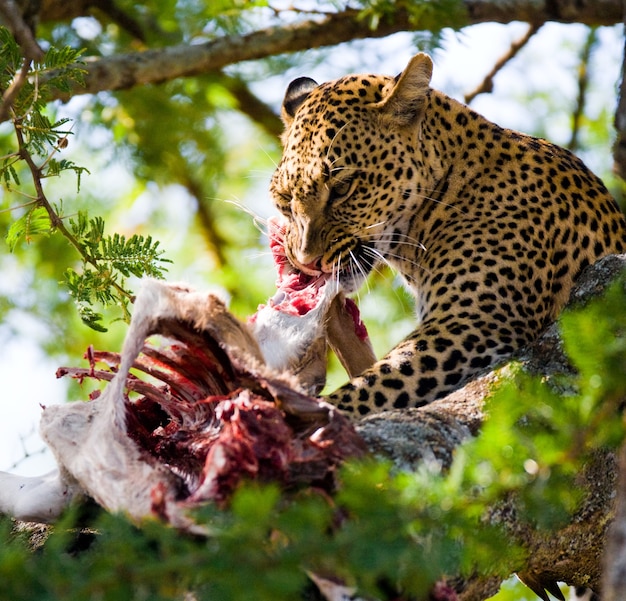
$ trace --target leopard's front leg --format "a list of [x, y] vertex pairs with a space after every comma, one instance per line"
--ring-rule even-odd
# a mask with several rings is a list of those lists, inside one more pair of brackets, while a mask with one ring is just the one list
[[449, 313], [428, 318], [410, 335], [373, 366], [330, 395], [327, 399], [344, 411], [360, 415], [392, 409], [422, 406], [444, 396], [465, 383], [481, 370], [496, 364], [539, 333], [524, 327], [521, 323], [513, 324], [504, 323], [489, 314], [474, 312], [462, 318]]

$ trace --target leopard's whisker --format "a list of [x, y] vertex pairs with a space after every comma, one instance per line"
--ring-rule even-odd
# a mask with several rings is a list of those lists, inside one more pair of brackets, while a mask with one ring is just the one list
[[257, 259], [267, 257], [272, 257], [272, 253], [270, 251], [257, 249], [258, 250], [250, 249], [245, 253], [245, 257], [252, 259]]
[[[426, 245], [407, 235], [388, 232], [389, 233], [373, 234], [361, 236], [361, 239], [367, 239], [384, 242], [395, 242], [399, 245], [404, 245], [402, 246], [417, 248], [424, 251], [427, 251]], [[406, 238], [406, 240], [402, 240], [402, 238]]]
[[222, 199], [222, 201], [233, 206], [252, 217], [253, 226], [261, 233], [269, 236], [269, 231], [267, 226], [268, 220], [257, 213], [238, 199]]
[[333, 146], [333, 145], [342, 131], [349, 125], [349, 122], [347, 122], [341, 127], [340, 127], [331, 140], [329, 144], [327, 152], [325, 157], [329, 163], [332, 168], [332, 163], [329, 159], [330, 152]]
[[397, 271], [397, 269], [394, 265], [390, 263], [388, 259], [395, 259], [406, 262], [410, 265], [417, 268], [426, 273], [431, 274], [431, 271], [416, 261], [410, 260], [400, 255], [393, 253], [388, 253], [384, 254], [375, 248], [364, 244], [362, 247], [364, 251], [370, 253], [370, 255], [375, 257], [391, 268], [392, 270]]
[[341, 256], [339, 256], [336, 261], [333, 261], [332, 270], [331, 276], [335, 282], [336, 290], [337, 295], [340, 290], [340, 285], [341, 263]]
[[266, 149], [260, 144], [257, 145], [263, 153], [270, 161], [273, 165], [275, 170], [278, 168], [278, 164], [276, 161]]
[[373, 258], [375, 262], [380, 262], [392, 269], [395, 270], [393, 266], [389, 261], [386, 256], [375, 248], [364, 244], [362, 246], [364, 254], [369, 254]]
[[265, 181], [271, 178], [272, 173], [270, 172], [259, 170], [249, 170], [246, 174], [242, 176], [244, 180], [255, 181]]
[[[369, 269], [369, 271], [381, 275], [384, 273], [380, 266], [382, 262], [382, 264], [386, 265], [392, 269], [388, 262], [379, 260], [379, 258], [369, 253], [373, 258], [371, 259], [364, 255], [361, 260]], [[370, 250], [364, 245], [361, 247], [365, 250]]]
[[351, 259], [352, 264], [353, 264], [364, 279], [368, 288], [368, 294], [369, 292], [369, 286], [367, 283], [367, 273], [351, 249], [349, 252]]
[[365, 230], [372, 229], [377, 227], [381, 227], [385, 226], [388, 222], [388, 220], [383, 220], [385, 221], [380, 221], [374, 224], [369, 225], [364, 227], [363, 230]]
[[[424, 250], [427, 250], [425, 246], [417, 239], [405, 233], [396, 231], [392, 232], [388, 231], [377, 233], [368, 233], [361, 236], [367, 236], [372, 239], [384, 239], [382, 238], [393, 239], [403, 238], [408, 241], [414, 243], [415, 246], [420, 247]], [[363, 227], [363, 231], [386, 226], [389, 224], [389, 220], [385, 220]]]
[[[363, 239], [367, 238], [371, 240], [390, 241], [395, 241], [399, 244], [411, 245], [426, 250], [426, 249], [422, 243], [408, 234], [396, 231], [390, 232], [389, 230], [377, 233], [361, 233], [359, 238]], [[361, 231], [369, 230], [378, 227], [384, 227], [390, 222], [387, 220], [363, 227]]]

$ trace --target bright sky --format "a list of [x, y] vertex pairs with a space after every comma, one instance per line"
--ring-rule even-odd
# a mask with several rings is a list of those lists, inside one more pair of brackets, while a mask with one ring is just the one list
[[[558, 143], [565, 143], [569, 132], [569, 115], [576, 93], [574, 71], [577, 65], [576, 56], [588, 30], [578, 26], [545, 25], [531, 45], [497, 78], [494, 94], [480, 96], [472, 106], [502, 126], [529, 131], [541, 120], [543, 107], [538, 103], [523, 107], [516, 100], [532, 90], [545, 92], [552, 100], [553, 106], [563, 106], [562, 116], [553, 114], [550, 122], [543, 123], [547, 137]], [[17, 337], [6, 343], [0, 352], [0, 378], [3, 394], [0, 400], [3, 418], [0, 424], [0, 470], [8, 470], [23, 475], [37, 475], [52, 469], [55, 463], [49, 452], [39, 453], [44, 446], [37, 433], [41, 405], [64, 401], [65, 383], [54, 378], [57, 365], [51, 363], [39, 349], [25, 337]], [[527, 25], [516, 23], [508, 26], [484, 25], [471, 28], [461, 35], [446, 35], [443, 49], [435, 54], [434, 86], [458, 98], [475, 88], [499, 56], [504, 53], [511, 43], [525, 32]], [[359, 44], [360, 51], [347, 52], [344, 47], [332, 53], [328, 61], [306, 72], [287, 72], [283, 78], [273, 78], [255, 86], [255, 91], [277, 105], [289, 80], [299, 75], [309, 75], [321, 82], [344, 74], [347, 63], [351, 71], [378, 72], [394, 74], [400, 72], [414, 51], [410, 46], [411, 35], [401, 34], [385, 40]], [[591, 69], [594, 79], [593, 92], [588, 100], [591, 111], [613, 110], [623, 47], [621, 27], [600, 29], [600, 44], [595, 53]], [[595, 171], [608, 170], [609, 152], [606, 148], [586, 159]], [[36, 453], [22, 462], [24, 455]]]

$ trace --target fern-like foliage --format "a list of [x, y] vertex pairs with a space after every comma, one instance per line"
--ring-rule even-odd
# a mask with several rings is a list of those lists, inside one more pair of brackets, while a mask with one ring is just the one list
[[[50, 98], [50, 91], [54, 89], [68, 92], [72, 83], [84, 84], [84, 71], [80, 64], [80, 58], [82, 51], [67, 47], [60, 49], [51, 46], [45, 54], [43, 59], [33, 64], [30, 71], [28, 80], [22, 85], [19, 96], [13, 103], [13, 109], [16, 116], [22, 117], [33, 112], [42, 112]], [[3, 89], [8, 88], [23, 66], [23, 56], [20, 48], [9, 31], [4, 27], [0, 27], [0, 79]]]
[[76, 219], [70, 219], [70, 226], [73, 234], [83, 252], [82, 266], [80, 272], [68, 267], [64, 274], [66, 284], [76, 304], [82, 320], [93, 329], [105, 331], [101, 323], [104, 316], [93, 309], [94, 304], [100, 304], [105, 306], [116, 305], [122, 309], [125, 317], [130, 317], [128, 306], [132, 296], [126, 288], [125, 278], [132, 276], [140, 277], [147, 276], [162, 278], [166, 270], [163, 264], [171, 261], [162, 257], [163, 251], [159, 249], [159, 243], [151, 238], [134, 235], [128, 238], [116, 233], [111, 236], [105, 235], [104, 222], [100, 217], [89, 218], [87, 213], [80, 211]]
[[[6, 28], [0, 27], [0, 90], [15, 88], [19, 92], [12, 96], [10, 107], [1, 107], [13, 122], [17, 144], [15, 151], [4, 156], [0, 168], [0, 181], [7, 191], [19, 190], [26, 184], [35, 189], [35, 199], [18, 207], [22, 213], [10, 227], [5, 240], [12, 252], [21, 241], [32, 242], [39, 236], [58, 233], [64, 236], [76, 250], [81, 260], [81, 268], [67, 267], [64, 272], [64, 282], [76, 305], [81, 318], [91, 328], [104, 332], [103, 315], [96, 306], [118, 307], [126, 320], [130, 318], [129, 306], [133, 294], [127, 289], [126, 278], [148, 276], [160, 278], [165, 270], [163, 252], [152, 238], [134, 235], [129, 238], [118, 234], [105, 235], [105, 222], [99, 217], [91, 217], [85, 212], [79, 212], [75, 218], [66, 220], [60, 207], [50, 202], [44, 193], [43, 180], [73, 171], [80, 191], [81, 177], [89, 171], [70, 160], [57, 158], [58, 151], [67, 145], [67, 137], [72, 135], [70, 118], [51, 119], [47, 111], [47, 104], [53, 89], [68, 93], [73, 85], [83, 83], [84, 72], [80, 62], [81, 51], [69, 47], [48, 49], [42, 60], [29, 66], [28, 75], [24, 77], [24, 61], [20, 48]], [[19, 173], [25, 165], [30, 173], [32, 182], [22, 182]]]
[[25, 239], [29, 243], [36, 235], [49, 235], [51, 231], [51, 221], [47, 211], [44, 207], [36, 206], [28, 211], [12, 224], [6, 237], [6, 241], [12, 253], [21, 239]]

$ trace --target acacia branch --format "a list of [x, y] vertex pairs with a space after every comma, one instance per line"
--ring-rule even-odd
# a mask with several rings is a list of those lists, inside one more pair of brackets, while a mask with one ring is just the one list
[[578, 69], [578, 92], [576, 104], [572, 117], [572, 131], [570, 140], [567, 146], [568, 149], [574, 152], [578, 151], [580, 129], [584, 111], [589, 83], [589, 61], [594, 48], [597, 43], [597, 30], [594, 26], [589, 32], [581, 53], [580, 62]]
[[526, 32], [520, 39], [515, 41], [511, 44], [509, 49], [495, 64], [491, 71], [485, 77], [475, 90], [465, 95], [464, 100], [466, 104], [470, 104], [477, 95], [484, 93], [491, 93], [493, 90], [493, 83], [496, 76], [505, 65], [512, 60], [537, 32], [540, 26], [538, 25], [531, 25]]
[[[614, 164], [614, 172], [623, 179], [626, 180], [626, 40], [625, 38], [622, 60], [621, 80], [619, 94], [618, 104], [615, 115], [614, 122], [617, 135], [613, 150]], [[626, 2], [624, 7], [623, 22], [626, 31]]]
[[[58, 230], [61, 234], [79, 254], [84, 261], [92, 266], [97, 270], [99, 269], [98, 260], [85, 250], [84, 246], [80, 244], [76, 237], [71, 233], [65, 225], [62, 219], [48, 199], [44, 191], [42, 182], [43, 174], [43, 167], [36, 164], [29, 150], [24, 137], [21, 120], [15, 120], [15, 132], [18, 144], [20, 158], [24, 160], [30, 172], [36, 195], [36, 204], [44, 208], [50, 219], [51, 229]], [[111, 285], [117, 292], [120, 298], [128, 298], [132, 303], [134, 296], [126, 290], [116, 282], [112, 280]], [[121, 304], [125, 317], [129, 318], [128, 312], [125, 306]]]
[[15, 100], [20, 90], [27, 80], [31, 62], [28, 58], [24, 58], [22, 67], [9, 86], [3, 93], [0, 103], [0, 123], [8, 119]]
[[[382, 20], [376, 29], [371, 29], [367, 21], [360, 18], [360, 10], [347, 9], [339, 12], [293, 24], [276, 26], [239, 36], [229, 35], [198, 45], [177, 45], [155, 50], [88, 59], [83, 67], [86, 71], [84, 87], [75, 86], [69, 94], [60, 92], [55, 97], [65, 100], [74, 95], [126, 89], [139, 85], [156, 84], [182, 77], [188, 77], [217, 71], [227, 66], [249, 60], [256, 60], [282, 54], [335, 45], [352, 40], [368, 38], [381, 38], [402, 31], [417, 31], [422, 28], [420, 21], [411, 20], [406, 10], [396, 10], [392, 19]], [[467, 0], [463, 3], [467, 12], [467, 25], [488, 22], [508, 23], [514, 20], [523, 20], [536, 24], [552, 21], [593, 25], [611, 25], [622, 21], [621, 2], [617, 0], [580, 1], [575, 4], [562, 0], [539, 2], [532, 0], [502, 3], [491, 0]]]

